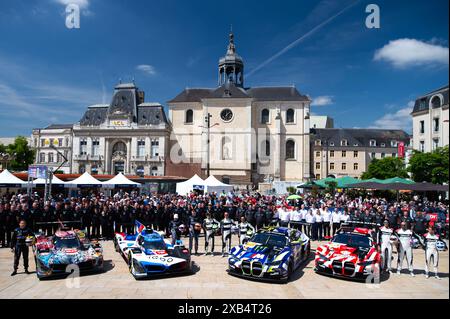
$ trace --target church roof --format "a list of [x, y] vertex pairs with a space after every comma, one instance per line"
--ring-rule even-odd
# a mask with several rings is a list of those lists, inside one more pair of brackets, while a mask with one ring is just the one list
[[100, 104], [89, 106], [79, 122], [80, 126], [97, 126], [107, 121], [108, 118], [130, 118], [133, 122], [137, 122], [138, 125], [157, 125], [168, 122], [162, 105], [160, 103], [152, 102], [142, 103], [138, 104], [138, 100], [143, 101], [138, 96], [139, 92], [134, 83], [121, 83], [115, 87], [115, 91], [112, 99], [111, 104]]
[[201, 102], [202, 99], [213, 98], [252, 98], [257, 101], [309, 101], [309, 98], [305, 95], [300, 94], [296, 88], [291, 86], [285, 87], [266, 87], [244, 88], [236, 87], [233, 83], [223, 85], [217, 88], [208, 88], [210, 89], [201, 88], [185, 89], [173, 99], [167, 103], [188, 102]]

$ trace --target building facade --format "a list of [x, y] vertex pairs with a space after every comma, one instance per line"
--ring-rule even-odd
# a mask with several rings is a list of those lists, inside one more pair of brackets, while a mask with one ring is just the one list
[[183, 168], [184, 176], [192, 176], [194, 172], [205, 176], [209, 173], [227, 183], [242, 185], [256, 184], [266, 181], [302, 181], [309, 178], [309, 137], [310, 99], [292, 86], [280, 87], [244, 87], [244, 62], [236, 52], [233, 34], [230, 34], [229, 45], [225, 56], [219, 60], [218, 71], [218, 86], [213, 88], [193, 88], [184, 90], [169, 102], [169, 117], [173, 130], [171, 138], [171, 165]]
[[35, 163], [38, 164], [47, 166], [54, 171], [58, 170], [66, 174], [72, 173], [72, 152], [73, 130], [73, 124], [53, 124], [41, 129], [32, 129], [31, 146], [35, 151]]
[[337, 178], [345, 176], [350, 176], [358, 178], [367, 170], [370, 163], [374, 158], [380, 159], [386, 157], [398, 157], [398, 143], [403, 142], [406, 148], [409, 144], [410, 138], [408, 134], [401, 130], [359, 129], [311, 129], [311, 174], [313, 178], [318, 179], [333, 176]]
[[413, 110], [411, 114], [413, 119], [413, 149], [423, 152], [430, 152], [436, 149], [436, 148], [445, 146], [449, 144], [449, 88], [448, 85], [418, 98], [415, 102]]
[[118, 84], [115, 89], [111, 103], [107, 105], [96, 105], [88, 107], [80, 121], [73, 126], [73, 173], [82, 173], [86, 171], [92, 174], [116, 174], [121, 172], [127, 175], [133, 174], [142, 175], [163, 176], [165, 172], [166, 145], [169, 137], [169, 126], [162, 105], [158, 103], [144, 103], [144, 92], [139, 90], [134, 83]]
[[165, 176], [166, 147], [169, 137], [170, 128], [162, 105], [158, 103], [144, 103], [145, 92], [139, 90], [134, 83], [121, 83], [115, 87], [111, 104], [102, 104], [89, 106], [78, 123], [66, 125], [51, 125], [43, 129], [34, 129], [32, 136], [32, 145], [36, 152], [36, 163], [46, 165], [54, 169], [62, 163], [63, 159], [56, 151], [60, 151], [68, 161], [59, 169], [66, 173], [80, 174], [87, 172], [94, 174], [116, 174], [120, 172], [129, 175], [138, 175]]

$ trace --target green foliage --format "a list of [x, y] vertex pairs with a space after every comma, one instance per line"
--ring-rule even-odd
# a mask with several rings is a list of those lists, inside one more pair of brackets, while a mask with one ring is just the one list
[[337, 182], [335, 181], [326, 181], [325, 183], [327, 186], [326, 191], [331, 194], [334, 194], [337, 187]]
[[11, 155], [14, 156], [14, 160], [12, 160], [8, 167], [16, 171], [20, 171], [27, 170], [29, 165], [34, 162], [34, 155], [35, 157], [34, 151], [30, 149], [26, 138], [22, 136], [18, 136], [15, 140], [13, 144], [9, 144], [6, 148], [6, 152]]
[[290, 194], [296, 194], [296, 188], [292, 186], [288, 187], [287, 188], [287, 192]]
[[386, 179], [396, 177], [407, 178], [408, 174], [402, 159], [395, 157], [386, 157], [382, 159], [373, 159], [369, 165], [367, 171], [362, 174], [361, 178], [364, 179], [376, 178], [381, 179]]
[[408, 171], [412, 173], [412, 177], [415, 182], [430, 182], [440, 184], [444, 183], [448, 183], [449, 179], [449, 148], [450, 147], [446, 146], [442, 148], [438, 148], [434, 151], [430, 153], [423, 153], [415, 150], [410, 159], [409, 164]]

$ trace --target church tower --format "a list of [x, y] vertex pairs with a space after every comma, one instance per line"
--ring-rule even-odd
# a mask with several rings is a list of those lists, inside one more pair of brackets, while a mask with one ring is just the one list
[[231, 31], [229, 37], [229, 43], [226, 55], [219, 60], [218, 81], [219, 86], [232, 82], [235, 86], [242, 87], [244, 86], [244, 66], [242, 58], [237, 54], [234, 42], [234, 35]]

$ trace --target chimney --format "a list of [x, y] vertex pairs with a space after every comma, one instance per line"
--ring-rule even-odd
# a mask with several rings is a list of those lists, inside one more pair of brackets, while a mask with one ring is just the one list
[[140, 104], [144, 103], [145, 94], [144, 91], [138, 91], [138, 104]]

